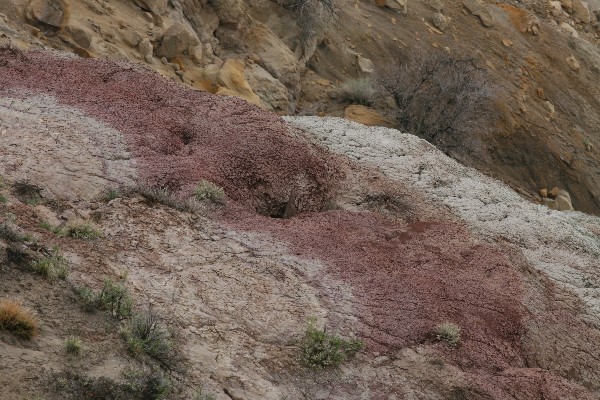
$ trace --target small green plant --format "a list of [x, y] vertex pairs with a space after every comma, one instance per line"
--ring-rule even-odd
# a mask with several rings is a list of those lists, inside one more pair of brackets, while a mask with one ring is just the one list
[[437, 340], [445, 342], [448, 346], [452, 347], [456, 347], [460, 341], [461, 335], [459, 326], [453, 323], [447, 322], [441, 324], [437, 326], [435, 331]]
[[134, 395], [136, 399], [139, 398], [146, 400], [161, 400], [166, 398], [172, 390], [172, 384], [169, 378], [160, 370], [146, 370], [148, 369], [138, 370], [126, 369], [123, 374], [127, 383], [125, 385], [128, 392]]
[[214, 203], [219, 204], [223, 203], [225, 197], [225, 193], [223, 189], [219, 186], [209, 181], [205, 180], [201, 180], [197, 186], [194, 191], [194, 195], [198, 201], [209, 201]]
[[0, 203], [4, 204], [7, 203], [8, 200], [7, 200], [6, 196], [2, 195], [0, 195]]
[[68, 354], [77, 355], [81, 354], [82, 348], [82, 342], [80, 338], [75, 336], [71, 336], [65, 340], [65, 349]]
[[124, 319], [130, 317], [133, 301], [126, 287], [115, 283], [111, 279], [106, 279], [103, 288], [98, 296], [97, 301], [99, 307], [110, 312], [113, 317], [119, 319]]
[[69, 271], [67, 260], [63, 256], [56, 252], [54, 254], [32, 261], [30, 265], [31, 270], [45, 278], [52, 280], [57, 279], [65, 280], [68, 277]]
[[100, 237], [100, 232], [89, 223], [74, 223], [76, 224], [71, 224], [67, 226], [63, 232], [63, 235], [78, 239], [94, 239]]
[[160, 361], [164, 361], [168, 359], [173, 346], [171, 338], [171, 334], [164, 325], [158, 315], [151, 311], [147, 311], [139, 314], [135, 314], [125, 325], [122, 332], [127, 342], [128, 348], [131, 353], [135, 355], [146, 354]]
[[43, 221], [40, 225], [41, 228], [48, 231], [58, 235], [62, 234], [61, 233], [61, 228], [57, 226], [52, 226], [49, 222], [45, 221]]
[[120, 197], [120, 194], [118, 190], [112, 189], [108, 191], [104, 197], [105, 201], [108, 202]]
[[210, 394], [204, 393], [202, 388], [198, 388], [200, 389], [197, 389], [194, 395], [193, 400], [216, 400], [216, 398], [214, 395]]
[[350, 79], [343, 84], [341, 88], [341, 95], [343, 100], [353, 104], [358, 104], [366, 106], [372, 105], [375, 98], [376, 93], [372, 83], [368, 78], [359, 78], [355, 79]]
[[305, 336], [301, 343], [301, 360], [304, 365], [311, 368], [318, 369], [333, 367], [337, 367], [347, 359], [353, 357], [356, 353], [362, 349], [363, 345], [362, 341], [354, 339], [344, 339], [337, 336], [328, 334], [324, 329], [322, 330], [315, 327], [316, 321], [311, 319], [305, 333]]
[[82, 303], [82, 308], [87, 312], [92, 312], [96, 310], [99, 305], [98, 298], [94, 292], [90, 289], [86, 287], [82, 286], [83, 287], [76, 288], [75, 291], [78, 297]]
[[0, 329], [7, 330], [24, 339], [30, 339], [38, 332], [38, 323], [32, 315], [28, 312], [19, 304], [13, 301], [7, 300], [2, 300], [0, 303]]

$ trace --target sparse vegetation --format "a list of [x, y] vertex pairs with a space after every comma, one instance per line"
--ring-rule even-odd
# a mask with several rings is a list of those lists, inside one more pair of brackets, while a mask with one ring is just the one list
[[204, 393], [204, 392], [201, 387], [200, 389], [197, 390], [193, 398], [193, 400], [216, 400], [216, 398], [215, 396], [210, 394]]
[[172, 384], [168, 377], [161, 370], [143, 370], [139, 371], [127, 370], [124, 373], [127, 383], [127, 388], [142, 399], [155, 400], [163, 400], [172, 391]]
[[310, 319], [305, 335], [301, 343], [301, 360], [304, 365], [310, 368], [319, 369], [333, 367], [337, 367], [343, 362], [352, 357], [363, 348], [363, 344], [360, 340], [354, 339], [344, 339], [335, 335], [328, 334], [323, 328], [323, 330], [316, 328], [314, 319]]
[[225, 193], [223, 189], [219, 186], [209, 181], [205, 180], [201, 180], [195, 189], [194, 194], [197, 200], [202, 201], [209, 201], [213, 203], [218, 204], [223, 203], [225, 197]]
[[43, 221], [40, 225], [41, 228], [48, 231], [53, 233], [57, 235], [60, 235], [62, 232], [61, 228], [58, 226], [52, 226], [49, 222], [45, 221]]
[[149, 203], [157, 203], [181, 211], [189, 211], [190, 207], [188, 202], [180, 199], [170, 190], [168, 188], [146, 184], [139, 184], [131, 191], [140, 195], [146, 199]]
[[108, 202], [115, 199], [120, 197], [121, 195], [119, 191], [115, 189], [112, 189], [107, 192], [104, 197], [105, 201]]
[[124, 319], [130, 317], [132, 308], [133, 301], [126, 287], [115, 283], [111, 279], [105, 280], [103, 288], [96, 300], [99, 307], [110, 312], [113, 317], [119, 319]]
[[30, 339], [38, 332], [38, 323], [34, 317], [20, 305], [14, 301], [6, 300], [2, 300], [0, 303], [0, 329], [9, 331], [22, 338]]
[[409, 61], [386, 66], [377, 71], [377, 79], [380, 87], [384, 94], [392, 96], [398, 108], [397, 121], [401, 130], [417, 135], [435, 144], [440, 144], [450, 136], [471, 132], [475, 129], [482, 130], [492, 118], [491, 111], [491, 100], [492, 96], [491, 83], [484, 69], [478, 67], [474, 60], [466, 58], [455, 58], [445, 53], [436, 53], [429, 56], [423, 56], [412, 54]]
[[39, 186], [28, 181], [24, 180], [16, 182], [12, 185], [12, 189], [14, 194], [20, 201], [33, 206], [40, 204], [42, 202], [43, 198], [41, 194], [42, 190]]
[[448, 346], [455, 347], [459, 344], [461, 337], [460, 329], [458, 325], [453, 323], [447, 322], [441, 324], [437, 326], [435, 331], [437, 340], [445, 342]]
[[99, 306], [98, 302], [98, 298], [94, 292], [90, 289], [86, 287], [80, 287], [75, 289], [76, 294], [82, 302], [82, 308], [87, 312], [92, 312], [96, 310]]
[[56, 252], [51, 255], [35, 260], [30, 263], [30, 269], [36, 273], [50, 280], [57, 279], [65, 280], [68, 277], [69, 271], [67, 260], [63, 256]]
[[[338, 12], [337, 0], [272, 0], [284, 8], [294, 12], [299, 30], [298, 39], [303, 47], [318, 36], [324, 33], [332, 23]], [[302, 53], [301, 57], [306, 56]]]
[[71, 223], [64, 229], [63, 234], [70, 237], [78, 239], [94, 239], [100, 237], [101, 234], [99, 230], [98, 230], [89, 223]]
[[2, 195], [0, 195], [0, 203], [2, 204], [6, 204], [8, 200], [7, 200], [6, 196]]
[[155, 359], [161, 361], [167, 360], [172, 349], [171, 333], [167, 329], [162, 321], [157, 314], [150, 310], [139, 314], [135, 314], [125, 325], [123, 329], [123, 334], [127, 342], [128, 348], [131, 353], [135, 355], [146, 354]]
[[130, 369], [123, 372], [125, 382], [121, 382], [105, 377], [95, 378], [67, 372], [54, 377], [55, 390], [61, 393], [63, 399], [68, 400], [94, 399], [97, 400], [160, 400], [165, 399], [171, 391], [172, 384], [168, 378], [162, 371], [149, 368], [143, 368], [139, 369], [133, 370]]
[[67, 338], [65, 342], [65, 351], [69, 354], [75, 355], [79, 355], [81, 353], [82, 349], [82, 342], [80, 338], [75, 336], [70, 336], [72, 337]]
[[366, 106], [372, 105], [376, 93], [372, 83], [369, 78], [364, 77], [362, 78], [350, 79], [343, 84], [341, 88], [341, 94], [342, 100], [354, 104], [358, 104]]

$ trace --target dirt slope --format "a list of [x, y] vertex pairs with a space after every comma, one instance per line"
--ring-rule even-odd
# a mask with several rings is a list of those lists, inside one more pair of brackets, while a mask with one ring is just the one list
[[[218, 399], [531, 399], [598, 399], [600, 355], [594, 345], [600, 333], [597, 300], [600, 221], [586, 214], [556, 212], [522, 199], [505, 185], [461, 165], [418, 138], [392, 130], [371, 128], [337, 119], [302, 118], [285, 121], [242, 101], [189, 90], [142, 68], [105, 61], [70, 58], [44, 52], [4, 52], [0, 54], [1, 110], [0, 172], [5, 178], [2, 223], [38, 239], [2, 235], [1, 297], [20, 300], [42, 323], [39, 335], [28, 342], [1, 331], [2, 399], [42, 396], [47, 399], [84, 398], [106, 378], [112, 387], [124, 381], [126, 369], [142, 370], [155, 364], [150, 359], [130, 356], [119, 333], [119, 322], [100, 312], [91, 316], [81, 311], [71, 287], [85, 285], [99, 291], [105, 278], [111, 278], [130, 289], [137, 309], [153, 308], [172, 328], [181, 359], [166, 371], [175, 385], [170, 397], [190, 399], [195, 388], [202, 387]], [[300, 364], [298, 345], [309, 317], [316, 317], [320, 327], [365, 341], [365, 348], [338, 370], [310, 370]], [[169, 186], [186, 199], [201, 177], [219, 183], [228, 195], [224, 206], [180, 211], [133, 194], [102, 201], [97, 194], [142, 180]], [[59, 246], [72, 270], [66, 281], [51, 284], [27, 271], [27, 255], [38, 256], [53, 245]], [[87, 240], [54, 234], [40, 226], [44, 221], [63, 226], [81, 220], [93, 223], [101, 237]], [[461, 343], [454, 349], [435, 339], [437, 324], [454, 321], [462, 330]], [[84, 358], [64, 355], [64, 339], [73, 333], [83, 338]], [[17, 183], [25, 179], [42, 188], [39, 200], [24, 196]], [[278, 219], [291, 203], [298, 213], [291, 219]]]

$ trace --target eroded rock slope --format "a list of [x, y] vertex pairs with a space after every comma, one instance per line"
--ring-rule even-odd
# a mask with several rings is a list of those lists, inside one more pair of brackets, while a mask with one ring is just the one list
[[[198, 386], [220, 399], [491, 399], [596, 399], [600, 393], [598, 281], [600, 220], [578, 212], [557, 212], [526, 201], [505, 185], [453, 161], [425, 141], [390, 129], [368, 127], [338, 119], [292, 118], [285, 121], [243, 101], [194, 91], [177, 85], [143, 68], [105, 61], [68, 58], [45, 52], [3, 51], [0, 55], [0, 172], [5, 178], [2, 222], [35, 236], [40, 246], [60, 246], [72, 269], [67, 281], [52, 285], [26, 271], [8, 238], [2, 239], [1, 296], [21, 301], [41, 322], [40, 334], [30, 342], [0, 332], [2, 399], [42, 395], [50, 399], [76, 398], [61, 374], [77, 372], [80, 376], [121, 382], [127, 368], [143, 369], [143, 362], [129, 355], [115, 323], [80, 311], [69, 285], [99, 289], [106, 277], [120, 282], [132, 291], [136, 308], [152, 308], [165, 318], [175, 335], [182, 363], [168, 372], [176, 384], [172, 398], [189, 398]], [[361, 339], [366, 347], [336, 371], [306, 369], [299, 361], [299, 344], [310, 316], [330, 331]], [[179, 198], [188, 198], [201, 178], [225, 188], [225, 205], [176, 210], [134, 194], [101, 201], [97, 195], [138, 182], [169, 187]], [[82, 220], [95, 224], [101, 237], [87, 240], [55, 234], [39, 226], [45, 221], [60, 226]], [[444, 322], [455, 322], [463, 332], [460, 344], [454, 348], [436, 340], [435, 327]], [[85, 358], [65, 357], [62, 341], [72, 333], [83, 337]], [[41, 189], [40, 200], [28, 201], [14, 187], [25, 180]]]

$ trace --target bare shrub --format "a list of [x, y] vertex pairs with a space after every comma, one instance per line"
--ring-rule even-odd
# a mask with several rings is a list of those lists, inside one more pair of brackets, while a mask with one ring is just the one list
[[140, 183], [130, 190], [131, 193], [135, 193], [140, 195], [150, 203], [157, 203], [181, 211], [191, 211], [190, 203], [176, 196], [176, 194], [167, 187], [156, 186], [145, 183]]
[[417, 135], [437, 145], [442, 143], [451, 136], [472, 132], [476, 129], [484, 129], [492, 121], [492, 95], [491, 82], [485, 70], [478, 67], [473, 59], [465, 58], [454, 58], [444, 52], [426, 56], [412, 55], [408, 62], [394, 63], [377, 71], [377, 81], [382, 91], [392, 96], [398, 108], [397, 121], [401, 130]]
[[343, 84], [341, 88], [341, 99], [350, 103], [368, 106], [372, 105], [376, 92], [370, 79], [363, 76], [362, 78], [350, 79]]
[[296, 15], [297, 24], [300, 29], [299, 41], [304, 44], [312, 38], [324, 32], [333, 19], [337, 14], [337, 0], [272, 0], [276, 3], [286, 9], [293, 11]]

